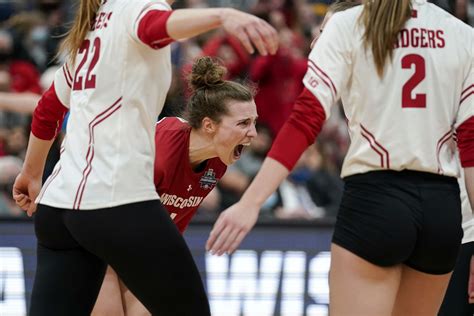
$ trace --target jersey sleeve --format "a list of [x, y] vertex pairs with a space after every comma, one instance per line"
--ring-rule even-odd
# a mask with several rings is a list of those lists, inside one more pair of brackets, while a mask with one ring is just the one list
[[58, 99], [64, 107], [69, 108], [71, 92], [74, 80], [72, 67], [66, 61], [63, 66], [56, 71], [54, 79], [54, 85], [56, 94]]
[[[459, 107], [457, 116], [456, 121], [456, 128], [463, 124], [467, 120], [473, 116], [474, 116], [474, 61], [474, 38], [472, 41], [470, 58], [470, 64], [465, 68], [467, 69], [465, 78], [463, 82], [462, 90], [460, 96]], [[472, 32], [473, 36], [474, 36], [474, 31]]]
[[44, 92], [35, 109], [33, 116], [31, 127], [31, 132], [37, 137], [44, 140], [50, 140], [56, 137], [56, 136], [61, 129], [64, 118], [69, 109], [69, 103], [72, 83], [73, 79], [70, 67], [66, 62], [63, 66], [56, 71], [54, 80], [50, 88]]
[[130, 1], [122, 13], [125, 20], [125, 26], [128, 34], [136, 41], [144, 44], [154, 49], [158, 49], [167, 45], [173, 41], [168, 35], [166, 27], [166, 21], [172, 12], [171, 8], [167, 2], [163, 0], [142, 0], [140, 1]]
[[340, 91], [347, 83], [351, 73], [351, 60], [350, 49], [351, 39], [350, 28], [345, 21], [342, 13], [336, 13], [329, 21], [323, 32], [314, 47], [309, 56], [308, 69], [303, 81], [305, 86], [320, 102], [324, 109], [327, 119], [329, 116], [331, 107], [339, 98]]

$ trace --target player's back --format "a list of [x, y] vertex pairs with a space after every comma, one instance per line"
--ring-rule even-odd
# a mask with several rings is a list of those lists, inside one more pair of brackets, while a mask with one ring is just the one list
[[65, 208], [84, 209], [115, 206], [122, 204], [158, 198], [153, 183], [154, 141], [154, 124], [163, 105], [171, 80], [170, 48], [153, 49], [141, 41], [138, 33], [139, 21], [151, 9], [171, 10], [164, 0], [155, 1], [147, 0], [130, 1], [126, 0], [108, 0], [103, 2], [96, 15], [95, 21], [77, 53], [73, 68], [69, 66], [70, 72], [69, 77], [70, 95], [69, 102], [70, 114], [64, 146], [65, 150], [61, 157], [60, 163], [61, 171], [51, 183], [42, 200], [44, 204]]
[[[470, 117], [472, 110], [472, 99], [466, 100], [470, 88], [467, 81], [472, 81], [472, 61], [474, 49], [473, 32], [471, 28], [434, 5], [423, 1], [413, 1], [412, 16], [399, 33], [391, 61], [387, 61], [382, 78], [378, 76], [370, 46], [365, 50], [363, 39], [364, 27], [357, 21], [363, 8], [357, 8], [341, 13], [341, 18], [346, 18], [347, 22], [340, 23], [356, 32], [345, 34], [352, 37], [349, 41], [351, 75], [347, 83], [347, 89], [341, 89], [341, 95], [349, 125], [352, 143], [343, 167], [342, 176], [387, 168], [397, 170], [409, 169], [454, 176], [458, 175], [458, 167], [449, 144], [452, 140], [453, 129]], [[467, 104], [459, 110], [463, 102]]]

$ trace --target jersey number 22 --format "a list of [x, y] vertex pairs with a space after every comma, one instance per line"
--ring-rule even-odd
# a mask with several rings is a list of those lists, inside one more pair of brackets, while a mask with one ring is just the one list
[[[91, 48], [91, 43], [92, 41], [87, 39], [83, 41], [83, 43], [78, 52], [78, 54], [83, 56], [80, 62], [76, 71], [73, 87], [73, 90], [79, 90], [92, 89], [96, 87], [96, 76], [93, 71], [99, 59], [100, 55], [100, 50], [101, 42], [99, 37], [96, 37], [93, 41], [92, 46]], [[93, 55], [87, 68], [87, 72], [85, 77], [79, 75], [82, 69], [88, 60], [89, 54]]]

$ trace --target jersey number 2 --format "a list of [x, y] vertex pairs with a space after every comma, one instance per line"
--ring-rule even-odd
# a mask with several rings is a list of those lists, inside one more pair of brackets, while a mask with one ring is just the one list
[[425, 77], [425, 61], [423, 57], [419, 55], [415, 54], [410, 54], [403, 57], [401, 61], [402, 67], [404, 69], [411, 69], [413, 64], [415, 69], [413, 74], [410, 78], [404, 85], [402, 89], [402, 108], [426, 108], [426, 94], [417, 94], [414, 96], [412, 96], [412, 92], [416, 87]]
[[[92, 73], [99, 59], [100, 55], [100, 49], [101, 43], [100, 38], [96, 37], [93, 41], [92, 48], [91, 47], [91, 41], [87, 39], [85, 40], [79, 50], [78, 54], [82, 55], [82, 59], [77, 68], [74, 82], [73, 86], [73, 90], [92, 89], [96, 87], [96, 75]], [[87, 72], [85, 78], [79, 75], [80, 71], [88, 60], [89, 53], [93, 54], [92, 58], [87, 68]]]

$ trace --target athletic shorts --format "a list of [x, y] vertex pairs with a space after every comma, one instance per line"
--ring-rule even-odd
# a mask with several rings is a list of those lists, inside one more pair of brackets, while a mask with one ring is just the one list
[[415, 171], [375, 171], [344, 178], [345, 186], [332, 242], [376, 265], [386, 267], [403, 263], [421, 272], [432, 274], [446, 274], [453, 270], [461, 243], [462, 236], [460, 192], [456, 178]]

